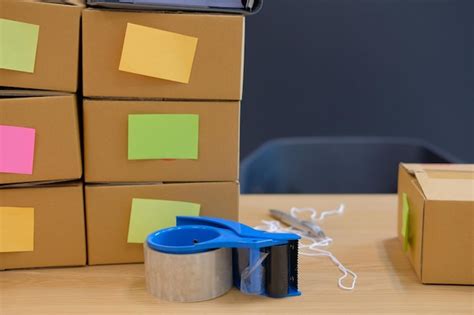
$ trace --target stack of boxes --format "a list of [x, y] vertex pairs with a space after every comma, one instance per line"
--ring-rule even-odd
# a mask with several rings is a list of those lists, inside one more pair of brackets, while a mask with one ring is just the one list
[[[20, 134], [9, 135], [7, 129], [0, 129], [0, 165], [15, 166], [16, 162], [6, 163], [6, 158], [31, 157], [33, 168], [31, 173], [0, 169], [0, 269], [52, 266], [84, 265], [86, 261], [86, 235], [88, 261], [90, 265], [143, 262], [143, 240], [150, 231], [173, 224], [176, 215], [201, 215], [238, 220], [239, 125], [242, 88], [244, 40], [244, 17], [233, 15], [84, 9], [80, 6], [13, 1], [0, 11], [1, 19], [39, 26], [33, 71], [1, 67], [4, 60], [0, 57], [0, 85], [33, 90], [2, 90], [3, 96], [16, 96], [0, 99], [0, 127], [19, 127], [26, 137], [24, 149], [14, 143], [20, 139]], [[80, 25], [82, 25], [82, 94], [77, 108], [75, 93], [77, 89]], [[13, 227], [21, 229], [22, 233], [12, 232]], [[84, 166], [83, 184], [79, 181]], [[6, 153], [13, 148], [16, 155]], [[32, 151], [28, 156], [23, 149]]]
[[[0, 269], [35, 267], [80, 265], [86, 264], [85, 243], [85, 225], [83, 200], [82, 167], [80, 135], [76, 93], [78, 80], [81, 6], [12, 1], [1, 1], [0, 6], [0, 102]], [[49, 92], [40, 90], [53, 90], [61, 92]]]
[[84, 127], [84, 151], [88, 255], [90, 264], [143, 262], [143, 243], [145, 235], [161, 227], [172, 225], [176, 215], [197, 214], [238, 220], [238, 183], [240, 102], [242, 91], [244, 18], [240, 16], [201, 14], [184, 14], [86, 9], [83, 13], [83, 78], [85, 99], [83, 105]]

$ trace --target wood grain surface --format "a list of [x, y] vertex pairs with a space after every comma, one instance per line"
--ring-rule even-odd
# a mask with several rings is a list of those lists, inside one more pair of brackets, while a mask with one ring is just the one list
[[262, 219], [268, 219], [267, 209], [272, 208], [287, 210], [292, 206], [305, 207], [315, 207], [322, 210], [336, 207], [342, 202], [346, 204], [346, 212], [341, 216], [327, 217], [322, 224], [323, 229], [335, 240], [330, 250], [347, 266], [358, 274], [359, 278], [355, 291], [343, 291], [336, 286], [340, 271], [325, 257], [300, 257], [299, 279], [302, 297], [274, 299], [257, 296], [245, 296], [235, 289], [215, 300], [195, 303], [173, 303], [161, 301], [150, 296], [145, 289], [143, 264], [10, 271], [0, 272], [0, 314], [158, 314], [167, 313], [188, 314], [192, 313], [213, 314], [320, 314], [329, 313], [352, 314], [437, 314], [474, 314], [474, 286], [462, 286], [423, 285], [419, 283], [413, 270], [404, 254], [396, 237], [396, 197], [392, 195], [256, 195], [241, 197], [241, 221], [251, 225], [259, 224]]

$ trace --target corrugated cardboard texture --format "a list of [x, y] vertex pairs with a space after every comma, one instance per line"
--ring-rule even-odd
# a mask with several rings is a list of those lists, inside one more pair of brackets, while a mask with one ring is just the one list
[[133, 198], [158, 199], [193, 202], [201, 205], [200, 215], [205, 216], [220, 217], [233, 220], [238, 220], [238, 209], [239, 185], [233, 181], [226, 183], [156, 184], [128, 185], [86, 185], [86, 205], [88, 252], [88, 263], [92, 265], [101, 264], [134, 263], [143, 262], [143, 244], [127, 244], [127, 239], [132, 200]]
[[0, 189], [0, 206], [23, 207], [34, 207], [34, 252], [0, 253], [0, 269], [7, 269], [60, 266], [75, 266], [86, 265], [86, 250], [83, 195], [82, 183], [67, 186], [55, 187], [20, 188]]
[[[84, 140], [85, 178], [86, 182], [133, 182], [156, 181], [190, 182], [195, 181], [236, 181], [238, 177], [239, 151], [239, 134], [240, 106], [239, 102], [170, 102], [148, 101], [124, 101], [84, 100]], [[199, 114], [199, 155], [198, 160], [128, 160], [127, 150], [128, 146], [128, 114], [158, 114]]]
[[0, 173], [0, 184], [46, 181], [52, 181], [78, 179], [82, 176], [82, 166], [79, 127], [76, 97], [71, 95], [63, 96], [34, 97], [20, 98], [10, 98], [0, 99], [0, 124], [32, 128], [36, 129], [35, 149], [32, 175]]
[[428, 200], [425, 204], [426, 209], [424, 222], [423, 243], [423, 264], [422, 279], [424, 283], [459, 284], [474, 284], [474, 202], [460, 201], [434, 201]]
[[9, 1], [1, 0], [0, 5], [0, 18], [8, 19], [38, 25], [40, 26], [38, 41], [34, 74], [29, 73], [0, 69], [0, 86], [27, 88], [72, 92], [76, 92], [78, 83], [80, 22], [82, 7], [78, 5], [66, 5], [46, 3], [31, 1]]
[[[244, 17], [235, 15], [185, 14], [155, 13], [114, 11], [87, 9], [83, 13], [83, 75], [84, 95], [91, 97], [128, 97], [182, 99], [240, 100], [242, 93], [243, 61], [244, 43]], [[190, 36], [197, 37], [198, 42], [189, 84], [180, 83], [119, 71], [119, 66], [127, 23], [132, 23]]]
[[427, 284], [474, 284], [474, 180], [470, 165], [454, 165], [450, 166], [430, 165], [411, 165], [401, 164], [399, 172], [399, 184], [398, 188], [399, 196], [398, 231], [400, 240], [402, 204], [401, 195], [407, 192], [410, 209], [410, 245], [407, 254], [421, 281]]

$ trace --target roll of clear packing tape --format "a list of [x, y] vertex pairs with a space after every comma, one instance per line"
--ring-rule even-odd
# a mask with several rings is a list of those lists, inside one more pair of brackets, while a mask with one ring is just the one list
[[145, 260], [145, 274], [147, 290], [155, 297], [163, 300], [181, 302], [193, 302], [209, 300], [221, 296], [230, 290], [233, 284], [232, 273], [232, 249], [228, 248], [221, 248], [200, 253], [186, 254], [174, 254], [164, 253], [151, 249], [145, 242], [144, 246]]

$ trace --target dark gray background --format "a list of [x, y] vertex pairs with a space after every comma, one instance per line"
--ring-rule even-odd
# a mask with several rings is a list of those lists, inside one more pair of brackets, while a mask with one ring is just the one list
[[247, 18], [244, 96], [242, 105], [241, 156], [245, 156], [268, 139], [287, 136], [319, 136], [342, 135], [377, 136], [406, 136], [424, 139], [469, 162], [474, 162], [474, 0], [265, 0], [263, 9], [258, 15]]

